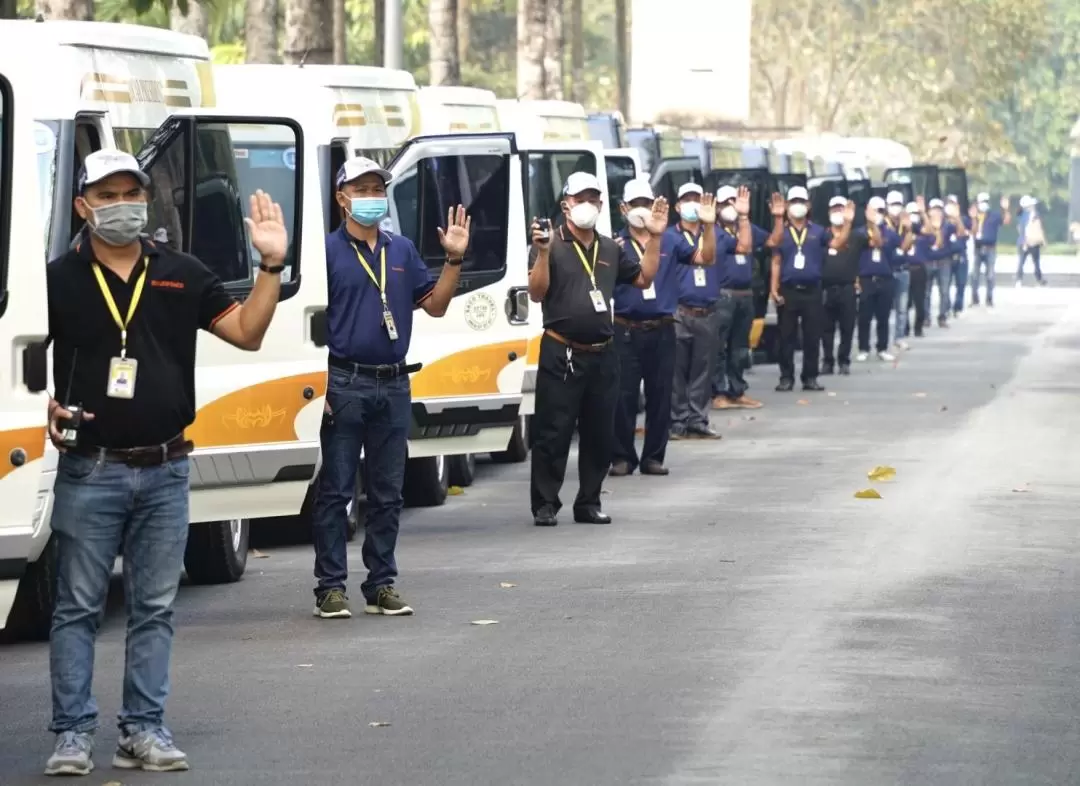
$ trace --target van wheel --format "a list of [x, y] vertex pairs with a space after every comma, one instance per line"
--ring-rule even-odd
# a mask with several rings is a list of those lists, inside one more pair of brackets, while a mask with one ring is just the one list
[[245, 572], [249, 545], [250, 526], [248, 519], [233, 519], [224, 521], [191, 523], [184, 560], [185, 569], [189, 580], [194, 584], [215, 584], [238, 582]]
[[475, 480], [476, 458], [474, 454], [463, 454], [448, 457], [447, 462], [448, 480], [450, 485], [464, 487], [471, 486]]
[[52, 614], [55, 606], [56, 594], [57, 547], [56, 539], [50, 538], [38, 560], [29, 564], [18, 586], [14, 603], [10, 612], [5, 633], [13, 636], [15, 640], [45, 641], [49, 639]]
[[449, 483], [449, 475], [445, 456], [409, 459], [407, 462], [403, 487], [404, 502], [407, 507], [430, 507], [444, 504], [448, 493]]
[[491, 454], [492, 460], [497, 463], [521, 463], [527, 459], [531, 445], [530, 424], [530, 416], [522, 415], [518, 419], [512, 432], [506, 450], [497, 452]]

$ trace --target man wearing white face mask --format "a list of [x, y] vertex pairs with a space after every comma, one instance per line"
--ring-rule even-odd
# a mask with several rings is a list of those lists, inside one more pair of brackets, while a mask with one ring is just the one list
[[956, 236], [955, 251], [950, 261], [951, 277], [955, 290], [952, 302], [952, 315], [958, 318], [964, 307], [969, 268], [967, 244], [973, 225], [971, 215], [961, 215], [961, 206], [957, 195], [949, 195], [946, 206], [946, 216], [956, 229]]
[[601, 511], [601, 486], [612, 461], [614, 416], [619, 392], [619, 359], [612, 342], [614, 333], [611, 307], [616, 283], [629, 283], [642, 290], [649, 289], [658, 270], [662, 235], [667, 226], [668, 204], [663, 198], [656, 199], [644, 226], [649, 236], [639, 257], [594, 230], [603, 205], [600, 183], [594, 175], [576, 171], [567, 179], [562, 207], [567, 224], [554, 230], [532, 222], [533, 250], [530, 257], [529, 294], [533, 302], [542, 303], [544, 328], [536, 383], [536, 411], [532, 419], [531, 504], [535, 526], [555, 526], [561, 503], [559, 498], [575, 426], [579, 432], [579, 489], [574, 505], [574, 521], [587, 524], [609, 524], [612, 518]]
[[899, 350], [906, 350], [911, 347], [904, 338], [909, 332], [908, 322], [910, 287], [911, 288], [909, 251], [914, 243], [914, 236], [911, 232], [910, 220], [905, 209], [904, 195], [898, 191], [890, 191], [886, 197], [886, 228], [900, 238], [900, 246], [891, 250], [890, 259], [893, 277], [894, 345]]
[[[280, 207], [261, 191], [250, 197], [249, 237], [262, 259], [253, 289], [242, 306], [227, 293], [220, 279], [198, 260], [145, 238], [149, 179], [132, 156], [110, 149], [89, 154], [79, 175], [74, 209], [90, 230], [73, 249], [47, 266], [49, 327], [54, 346], [55, 399], [50, 402], [50, 437], [61, 452], [55, 480], [51, 526], [57, 555], [56, 598], [50, 641], [54, 751], [44, 770], [49, 775], [87, 775], [92, 769], [93, 736], [98, 726], [98, 707], [91, 693], [95, 643], [115, 559], [123, 546], [125, 599], [128, 611], [127, 644], [119, 742], [112, 763], [123, 769], [188, 770], [187, 759], [164, 724], [173, 631], [173, 605], [180, 579], [189, 527], [189, 454], [194, 447], [183, 435], [195, 419], [195, 337], [200, 328], [243, 350], [258, 350], [276, 308], [288, 241]], [[74, 441], [61, 434], [72, 422], [71, 405], [84, 408]]]
[[1000, 228], [1011, 223], [1010, 199], [1003, 195], [1000, 200], [1000, 210], [991, 210], [989, 193], [983, 192], [978, 194], [976, 205], [972, 207], [971, 214], [975, 246], [975, 255], [973, 267], [971, 272], [972, 306], [980, 306], [980, 283], [984, 273], [986, 278], [985, 302], [988, 307], [993, 307], [993, 293], [995, 280], [996, 250]]
[[[824, 262], [822, 279], [824, 311], [825, 316], [822, 337], [823, 362], [821, 371], [822, 375], [831, 375], [837, 371], [842, 375], [850, 375], [852, 344], [857, 314], [858, 268], [861, 253], [868, 240], [865, 234], [852, 234], [842, 248], [828, 250]], [[829, 200], [829, 217], [832, 230], [837, 231], [845, 225], [848, 199], [838, 194]], [[839, 331], [839, 346], [835, 343]]]

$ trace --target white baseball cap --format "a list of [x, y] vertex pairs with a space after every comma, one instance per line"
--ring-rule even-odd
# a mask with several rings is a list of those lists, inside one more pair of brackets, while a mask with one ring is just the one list
[[906, 211], [910, 214], [917, 215], [920, 213], [919, 206], [915, 201], [907, 203], [906, 207]]
[[828, 204], [829, 208], [838, 207], [846, 207], [848, 202], [847, 198], [841, 195], [838, 195], [831, 198]]
[[623, 201], [629, 203], [635, 200], [643, 199], [654, 200], [654, 195], [649, 181], [643, 178], [635, 178], [627, 182], [624, 187], [623, 196]]
[[939, 208], [944, 208], [944, 202], [938, 198], [930, 199], [929, 206], [930, 209]]
[[603, 193], [600, 184], [595, 175], [585, 172], [578, 171], [571, 174], [567, 179], [563, 191], [564, 195], [571, 196], [575, 196], [589, 190], [597, 191]]
[[77, 193], [81, 194], [87, 186], [92, 185], [112, 175], [119, 173], [127, 173], [133, 175], [145, 189], [150, 183], [150, 178], [141, 169], [135, 157], [128, 153], [113, 149], [102, 149], [87, 155], [80, 170], [77, 185]]
[[888, 193], [885, 200], [887, 205], [891, 205], [895, 204], [904, 205], [905, 202], [903, 194], [899, 191], [894, 190]]
[[1026, 196], [1021, 197], [1019, 205], [1023, 208], [1031, 207], [1037, 203], [1037, 200], [1033, 197], [1029, 195], [1024, 195]]
[[689, 194], [696, 194], [700, 196], [704, 194], [703, 188], [698, 184], [689, 182], [681, 185], [677, 192], [677, 199], [681, 200], [685, 196]]
[[727, 185], [721, 187], [718, 191], [716, 197], [716, 202], [721, 204], [730, 200], [736, 199], [738, 195], [738, 191], [734, 186]]
[[956, 194], [951, 194], [947, 196], [948, 203], [959, 204], [959, 200]]
[[977, 195], [976, 202], [989, 202], [990, 198], [990, 194], [986, 192], [981, 192]]
[[886, 203], [884, 199], [879, 196], [873, 196], [868, 202], [868, 207], [875, 210], [882, 210], [886, 208]]
[[390, 172], [380, 166], [372, 159], [364, 157], [358, 157], [347, 160], [339, 169], [336, 179], [336, 187], [340, 189], [345, 183], [351, 182], [366, 174], [373, 173], [378, 174], [385, 184], [389, 184], [392, 179]]
[[794, 201], [796, 200], [809, 201], [809, 195], [807, 189], [801, 186], [793, 186], [788, 190], [787, 197], [787, 201]]

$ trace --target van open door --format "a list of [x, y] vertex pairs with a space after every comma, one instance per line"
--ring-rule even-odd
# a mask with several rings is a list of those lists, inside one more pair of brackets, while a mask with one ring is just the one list
[[650, 174], [650, 179], [655, 197], [667, 199], [670, 208], [669, 225], [679, 221], [676, 207], [678, 188], [687, 183], [692, 182], [704, 186], [703, 172], [700, 160], [695, 157], [680, 157], [660, 160]]
[[[0, 584], [0, 628], [36, 625], [40, 620], [19, 617], [36, 611], [35, 598], [15, 600], [36, 547], [34, 535], [44, 527], [53, 472], [44, 473], [46, 446], [48, 368], [46, 342], [48, 327], [44, 232], [39, 194], [38, 166], [42, 161], [51, 164], [57, 140], [48, 127], [35, 125], [31, 119], [31, 97], [19, 74], [25, 72], [25, 64], [7, 63], [0, 57], [0, 356]], [[54, 463], [57, 454], [50, 447], [49, 454]]]
[[884, 173], [884, 182], [886, 186], [906, 183], [911, 185], [914, 195], [924, 197], [927, 203], [932, 199], [943, 198], [938, 167], [931, 165], [920, 165], [911, 167], [886, 169]]
[[609, 197], [607, 201], [609, 211], [612, 234], [619, 231], [625, 226], [619, 207], [621, 203], [623, 192], [627, 183], [642, 176], [643, 172], [641, 162], [640, 151], [634, 148], [619, 148], [617, 149], [604, 149], [603, 154], [607, 179], [607, 186]]
[[[875, 195], [872, 181], [868, 179], [849, 179], [846, 186], [848, 199], [855, 203], [855, 218], [852, 226], [862, 229], [866, 225], [865, 211], [871, 198]], [[906, 200], [910, 202], [913, 198], [910, 184], [897, 184], [889, 187], [889, 190], [897, 189], [907, 194]]]
[[822, 226], [829, 226], [829, 201], [838, 195], [847, 198], [848, 194], [847, 183], [843, 175], [824, 175], [809, 178], [807, 185], [810, 197], [810, 220]]
[[956, 167], [939, 167], [938, 169], [941, 192], [944, 199], [950, 195], [957, 195], [960, 204], [961, 216], [967, 217], [970, 205], [969, 201], [967, 175], [965, 169]]

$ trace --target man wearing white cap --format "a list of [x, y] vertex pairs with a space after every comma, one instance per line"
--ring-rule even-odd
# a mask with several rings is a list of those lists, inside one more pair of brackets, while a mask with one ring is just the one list
[[[821, 371], [822, 375], [831, 375], [838, 370], [841, 375], [850, 375], [851, 351], [857, 312], [858, 269], [862, 246], [867, 242], [865, 232], [860, 237], [854, 230], [843, 248], [828, 250], [824, 263], [822, 281], [825, 318], [822, 336], [822, 347], [823, 361]], [[834, 231], [844, 227], [849, 201], [845, 196], [837, 195], [829, 200], [829, 221]], [[839, 346], [835, 343], [839, 331]]]
[[1025, 195], [1020, 201], [1021, 213], [1018, 219], [1017, 232], [1018, 264], [1016, 278], [1016, 287], [1020, 288], [1023, 284], [1024, 269], [1027, 259], [1031, 258], [1033, 262], [1035, 278], [1039, 285], [1046, 285], [1041, 269], [1041, 249], [1046, 242], [1042, 221], [1037, 208], [1038, 200], [1030, 195]]
[[[668, 471], [664, 463], [669, 436], [672, 392], [675, 377], [676, 347], [675, 313], [678, 302], [680, 269], [693, 270], [694, 276], [704, 276], [715, 255], [715, 232], [701, 232], [701, 250], [690, 234], [664, 232], [657, 273], [649, 287], [643, 290], [630, 283], [619, 283], [615, 289], [614, 302], [615, 340], [620, 362], [620, 394], [615, 413], [613, 461], [610, 472], [612, 476], [627, 476], [640, 466], [641, 474], [666, 475]], [[627, 226], [616, 237], [616, 241], [631, 258], [640, 261], [650, 237], [646, 224], [651, 217], [654, 195], [647, 179], [630, 180], [624, 188], [621, 213]], [[634, 445], [639, 393], [643, 383], [645, 394], [645, 436], [640, 458]], [[716, 218], [711, 195], [696, 194], [697, 217], [708, 230]]]
[[[938, 327], [948, 328], [948, 318], [952, 303], [950, 288], [952, 270], [951, 266], [952, 258], [964, 245], [965, 241], [961, 239], [957, 227], [946, 219], [946, 205], [940, 198], [933, 198], [929, 204], [927, 225], [934, 238], [932, 249], [937, 260], [933, 262], [934, 270], [927, 288], [926, 305], [928, 323], [932, 312], [930, 306], [932, 285], [936, 282], [938, 293]], [[923, 204], [922, 197], [918, 197], [919, 205]]]
[[824, 322], [821, 283], [827, 249], [840, 249], [847, 243], [854, 214], [854, 204], [845, 209], [845, 223], [830, 236], [830, 232], [808, 220], [809, 195], [805, 187], [794, 186], [787, 193], [787, 226], [771, 257], [770, 296], [778, 307], [780, 338], [780, 381], [775, 390], [782, 392], [793, 391], [795, 344], [801, 328], [803, 354], [801, 379], [804, 391], [821, 391], [825, 389], [818, 382], [821, 330]]
[[972, 297], [971, 305], [980, 306], [980, 284], [985, 271], [986, 283], [985, 303], [989, 307], [993, 307], [993, 294], [995, 279], [996, 249], [1000, 227], [1011, 223], [1010, 201], [1007, 195], [1000, 198], [1000, 210], [991, 210], [990, 193], [980, 192], [972, 211], [975, 253], [971, 279]]
[[910, 286], [910, 262], [907, 252], [914, 246], [914, 237], [911, 231], [910, 221], [906, 211], [904, 195], [899, 191], [893, 190], [888, 193], [885, 199], [886, 205], [886, 228], [898, 236], [902, 247], [894, 249], [890, 255], [893, 277], [894, 345], [898, 350], [907, 350], [909, 346], [905, 338], [909, 331], [908, 321]]
[[927, 300], [928, 276], [935, 257], [932, 248], [935, 238], [924, 225], [922, 211], [918, 202], [910, 202], [906, 207], [915, 240], [906, 254], [911, 283], [909, 303], [914, 307], [914, 319], [909, 321], [911, 332], [915, 337], [922, 337], [927, 319]]
[[958, 195], [952, 194], [947, 197], [946, 210], [947, 218], [957, 230], [957, 239], [955, 252], [950, 260], [951, 276], [955, 291], [953, 296], [951, 309], [954, 317], [958, 317], [963, 310], [965, 301], [969, 267], [967, 246], [973, 226], [972, 218], [968, 215], [963, 215]]
[[891, 361], [895, 359], [888, 351], [889, 319], [893, 302], [893, 281], [891, 265], [889, 259], [894, 242], [898, 237], [885, 228], [885, 200], [876, 195], [870, 199], [866, 211], [866, 228], [854, 231], [853, 238], [859, 238], [865, 235], [866, 242], [862, 244], [859, 261], [859, 282], [858, 353], [855, 360], [863, 362], [869, 358], [871, 323], [876, 323], [876, 338], [875, 349], [880, 360]]
[[574, 504], [574, 521], [587, 524], [609, 524], [612, 518], [601, 511], [601, 486], [612, 462], [614, 413], [619, 399], [619, 357], [612, 344], [614, 332], [611, 307], [617, 283], [628, 283], [647, 291], [658, 270], [663, 235], [668, 223], [668, 204], [664, 198], [655, 199], [649, 217], [641, 216], [649, 237], [639, 255], [594, 231], [603, 203], [600, 184], [594, 175], [578, 171], [569, 176], [563, 191], [562, 210], [567, 222], [553, 231], [535, 219], [532, 225], [533, 248], [529, 281], [529, 298], [542, 304], [544, 333], [541, 344], [536, 391], [536, 411], [532, 419], [531, 505], [535, 526], [556, 526], [560, 497], [575, 426], [580, 434], [578, 460], [579, 488]]
[[[196, 335], [201, 328], [241, 350], [258, 350], [277, 306], [288, 241], [281, 207], [260, 190], [250, 197], [248, 237], [261, 258], [253, 289], [242, 305], [229, 295], [219, 277], [193, 257], [146, 238], [150, 180], [131, 155], [111, 149], [88, 154], [77, 180], [74, 210], [90, 230], [70, 251], [47, 265], [49, 330], [52, 337], [56, 401], [49, 401], [50, 437], [61, 452], [53, 490], [52, 545], [56, 549], [55, 600], [50, 639], [53, 751], [45, 767], [47, 775], [87, 775], [92, 769], [93, 736], [98, 726], [98, 706], [92, 695], [94, 648], [116, 556], [123, 550], [127, 626], [120, 736], [112, 763], [121, 769], [188, 770], [188, 762], [164, 724], [173, 636], [173, 611], [189, 530], [190, 453], [194, 446], [183, 434], [195, 419]], [[82, 425], [72, 426], [72, 404], [83, 407]], [[69, 426], [77, 429], [74, 437], [62, 434]]]

